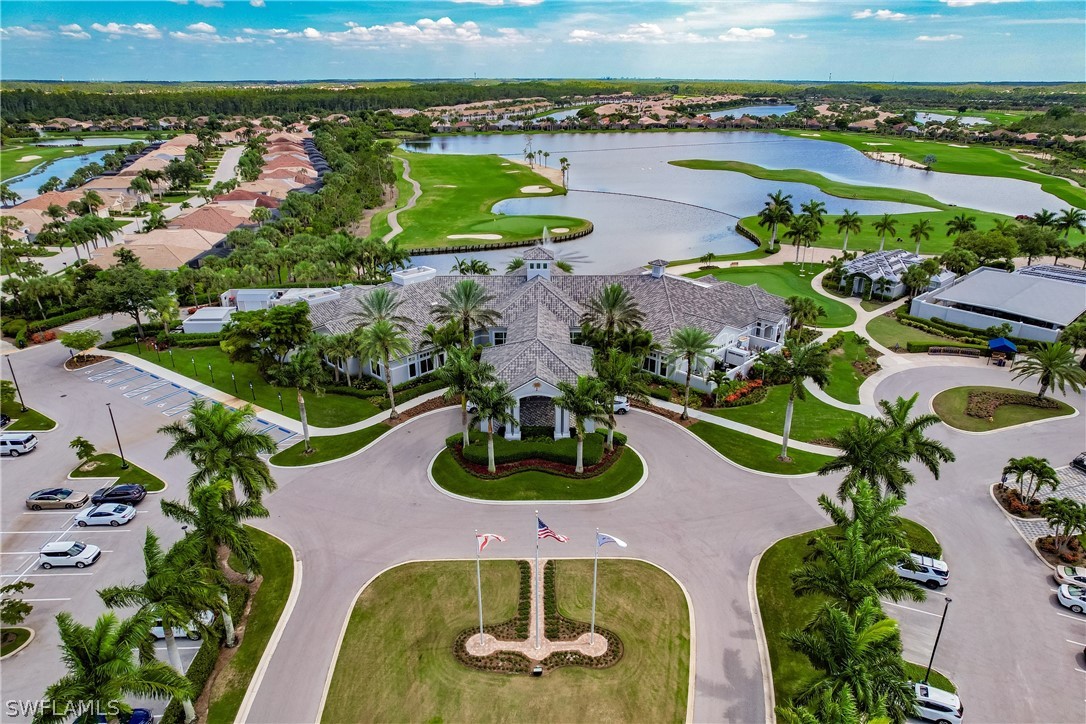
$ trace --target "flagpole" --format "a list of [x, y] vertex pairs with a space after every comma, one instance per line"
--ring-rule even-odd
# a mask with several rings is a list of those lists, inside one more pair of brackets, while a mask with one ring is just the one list
[[589, 644], [592, 645], [594, 638], [594, 625], [596, 609], [597, 586], [598, 564], [599, 538], [599, 530], [597, 527], [594, 554], [593, 583], [592, 596], [592, 609], [591, 616], [590, 637]]
[[478, 531], [476, 528], [477, 556], [476, 562], [478, 602], [479, 618], [480, 642], [479, 640], [480, 650], [483, 646], [483, 614], [481, 588], [481, 566], [480, 562], [481, 556], [481, 548], [479, 544]]
[[535, 581], [534, 591], [535, 595], [535, 607], [536, 639], [535, 648], [540, 649], [540, 617], [539, 594], [540, 581], [539, 580], [539, 523], [538, 510], [535, 511], [537, 521], [536, 525], [535, 560], [535, 567], [534, 571]]

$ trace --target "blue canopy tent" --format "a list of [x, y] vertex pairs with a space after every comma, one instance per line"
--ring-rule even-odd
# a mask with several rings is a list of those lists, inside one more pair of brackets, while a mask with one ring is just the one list
[[1003, 337], [999, 337], [989, 341], [988, 346], [990, 354], [989, 361], [994, 358], [999, 366], [1004, 366], [1007, 356], [1013, 356], [1017, 350], [1016, 344]]

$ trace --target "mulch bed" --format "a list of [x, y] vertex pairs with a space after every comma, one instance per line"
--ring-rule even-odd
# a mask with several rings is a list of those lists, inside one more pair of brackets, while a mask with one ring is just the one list
[[991, 421], [997, 409], [1004, 405], [1018, 405], [1048, 409], [1059, 409], [1059, 403], [1052, 399], [1027, 393], [1013, 392], [983, 391], [970, 391], [964, 414], [974, 417]]
[[1016, 488], [997, 484], [994, 489], [996, 499], [1007, 512], [1021, 518], [1040, 518], [1041, 501], [1035, 499], [1028, 504], [1022, 501]]
[[81, 369], [98, 363], [110, 359], [110, 357], [101, 355], [85, 355], [83, 356], [75, 356], [65, 361], [64, 366], [65, 370], [73, 371]]
[[1063, 565], [1080, 565], [1086, 561], [1086, 553], [1077, 537], [1070, 538], [1068, 545], [1064, 547], [1057, 544], [1052, 536], [1046, 536], [1035, 541], [1036, 551], [1050, 564], [1054, 566]]
[[594, 465], [584, 465], [582, 473], [577, 473], [575, 466], [536, 458], [530, 458], [509, 463], [496, 464], [494, 473], [489, 472], [487, 466], [474, 463], [463, 457], [461, 444], [457, 443], [454, 447], [449, 448], [457, 462], [468, 472], [478, 478], [489, 480], [504, 478], [516, 473], [536, 470], [575, 479], [586, 479], [595, 477], [603, 473], [618, 459], [624, 446], [616, 444], [613, 451], [604, 450], [601, 461]]
[[645, 403], [635, 401], [631, 401], [631, 405], [637, 409], [652, 413], [670, 420], [684, 427], [689, 427], [694, 424], [697, 420], [689, 417], [686, 421], [681, 419], [681, 413], [672, 411]]
[[412, 418], [427, 412], [460, 404], [455, 401], [447, 401], [442, 397], [439, 396], [415, 406], [399, 411], [399, 417], [395, 419], [384, 420], [384, 424], [394, 427]]

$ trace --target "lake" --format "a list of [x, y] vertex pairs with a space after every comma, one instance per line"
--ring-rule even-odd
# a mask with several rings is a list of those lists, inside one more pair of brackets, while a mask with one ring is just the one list
[[[710, 118], [718, 118], [727, 115], [731, 115], [738, 118], [744, 115], [755, 117], [763, 117], [771, 115], [783, 115], [796, 109], [795, 105], [779, 104], [777, 105], [769, 105], [749, 106], [712, 111], [707, 114]], [[557, 121], [576, 116], [581, 107], [575, 107], [546, 114], [547, 116]]]
[[57, 138], [37, 140], [33, 141], [28, 145], [37, 146], [63, 146], [82, 145], [87, 147], [128, 145], [132, 143], [144, 139], [140, 139], [121, 137], [111, 137], [103, 136], [99, 137], [91, 136], [86, 136], [81, 139], [71, 138]]
[[954, 118], [956, 118], [961, 125], [968, 126], [989, 124], [989, 121], [981, 117], [963, 116], [954, 116], [936, 113], [924, 112], [915, 112], [916, 120], [920, 123], [926, 123], [932, 121], [943, 123]]
[[[56, 176], [65, 182], [78, 168], [100, 160], [113, 149], [87, 152], [79, 155], [75, 153], [70, 157], [63, 157], [51, 163], [39, 165], [24, 175], [13, 178], [7, 182], [10, 188], [20, 195], [21, 199], [25, 201], [38, 196], [37, 189], [51, 177]], [[26, 150], [27, 155], [33, 155], [33, 148], [29, 146]]]
[[[951, 204], [1012, 215], [1067, 207], [1065, 203], [1025, 181], [920, 171], [874, 161], [846, 145], [817, 140], [751, 132], [657, 132], [649, 133], [567, 133], [533, 135], [533, 147], [570, 159], [570, 193], [562, 197], [510, 199], [495, 204], [494, 212], [514, 214], [558, 214], [590, 219], [596, 230], [587, 237], [555, 246], [579, 267], [598, 272], [616, 272], [630, 269], [656, 257], [675, 259], [696, 257], [707, 252], [726, 253], [750, 249], [752, 245], [733, 230], [736, 218], [756, 213], [769, 193], [782, 188], [797, 203], [813, 198], [824, 202], [830, 215], [847, 208], [865, 214], [913, 212], [924, 208], [900, 203], [848, 200], [826, 195], [812, 186], [759, 180], [739, 173], [689, 170], [669, 165], [668, 160], [700, 158], [738, 160], [770, 168], [805, 168], [848, 183], [918, 190]], [[493, 135], [441, 136], [430, 141], [404, 144], [409, 151], [436, 153], [491, 154], [521, 157], [523, 142], [521, 135]], [[452, 257], [420, 255], [419, 262], [442, 269], [452, 265]], [[511, 251], [476, 254], [496, 266], [518, 254]]]

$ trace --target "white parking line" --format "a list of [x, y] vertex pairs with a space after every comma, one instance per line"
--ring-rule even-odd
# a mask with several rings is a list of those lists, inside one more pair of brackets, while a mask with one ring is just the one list
[[1071, 643], [1080, 646], [1086, 647], [1086, 643], [1084, 643], [1068, 639], [1064, 639], [1069, 643]]
[[94, 574], [92, 572], [70, 573], [51, 573], [23, 574], [8, 574], [0, 575], [0, 578], [36, 577], [51, 576], [57, 577], [76, 576], [90, 576]]
[[883, 600], [882, 603], [899, 608], [916, 612], [927, 615], [941, 618], [941, 614], [925, 611], [918, 609], [906, 606], [889, 601]]
[[0, 551], [0, 555], [37, 555], [39, 551]]
[[32, 511], [28, 510], [21, 513], [23, 515], [39, 516], [50, 515], [66, 515], [70, 516], [74, 515], [73, 510], [69, 510], [54, 510], [48, 511], [44, 510], [40, 511]]
[[36, 599], [21, 599], [22, 601], [31, 603], [44, 602], [67, 601], [73, 600], [70, 598], [40, 598]]
[[[39, 534], [62, 534], [70, 532], [77, 529], [75, 525], [69, 528], [62, 530], [41, 530], [19, 531], [0, 531], [0, 535], [19, 535], [26, 534], [30, 535]], [[127, 530], [111, 527], [113, 526], [102, 526], [107, 530], [95, 530], [88, 528], [78, 528], [79, 534], [90, 533], [97, 533], [114, 532], [121, 533], [132, 532], [131, 530]]]
[[1082, 616], [1066, 614], [1059, 612], [1055, 612], [1057, 615], [1081, 622], [1085, 620]]

